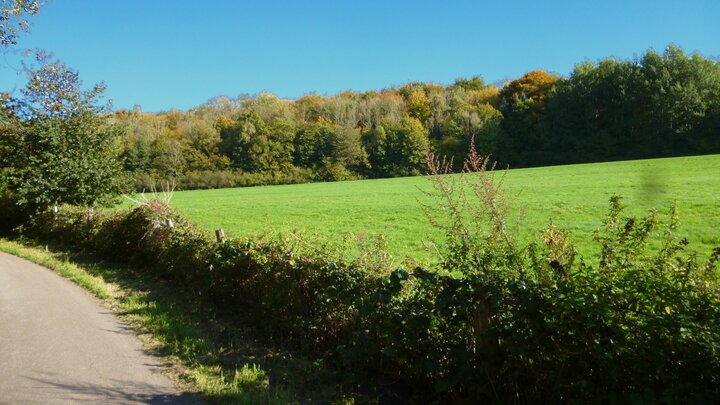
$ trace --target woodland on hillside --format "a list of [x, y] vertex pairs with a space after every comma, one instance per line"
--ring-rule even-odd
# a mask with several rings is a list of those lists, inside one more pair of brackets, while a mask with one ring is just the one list
[[588, 61], [578, 64], [567, 78], [536, 69], [499, 87], [485, 83], [482, 78], [458, 79], [450, 85], [416, 82], [377, 91], [359, 92], [348, 91], [332, 96], [309, 94], [294, 100], [281, 99], [269, 92], [234, 98], [218, 97], [186, 112], [144, 113], [139, 106], [131, 111], [115, 111], [114, 120], [124, 128], [121, 149], [125, 168], [134, 174], [137, 189], [150, 188], [159, 181], [174, 181], [179, 188], [204, 188], [422, 175], [427, 151], [454, 158], [457, 170], [473, 138], [479, 154], [491, 154], [502, 166], [522, 167], [714, 153], [720, 153], [720, 63], [697, 53], [689, 54], [671, 44], [662, 55], [651, 50], [635, 60], [603, 59], [596, 63]]

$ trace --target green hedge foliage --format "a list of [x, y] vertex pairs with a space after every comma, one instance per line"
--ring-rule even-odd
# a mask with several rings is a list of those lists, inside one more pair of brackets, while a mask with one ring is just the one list
[[[604, 227], [595, 237], [602, 250], [600, 262], [590, 265], [575, 257], [566, 235], [551, 227], [540, 242], [520, 249], [509, 245], [500, 250], [496, 233], [461, 239], [451, 232], [450, 254], [438, 269], [400, 269], [387, 273], [356, 263], [339, 261], [317, 253], [300, 252], [284, 241], [215, 240], [159, 202], [152, 202], [131, 210], [111, 213], [64, 207], [56, 214], [44, 214], [23, 230], [27, 235], [60, 242], [111, 260], [124, 262], [166, 279], [187, 293], [189, 299], [213, 309], [218, 315], [251, 327], [258, 335], [324, 359], [365, 382], [383, 385], [412, 401], [469, 402], [535, 402], [543, 400], [589, 402], [717, 402], [720, 398], [720, 290], [717, 276], [720, 248], [703, 264], [682, 251], [687, 241], [676, 236], [677, 218], [650, 213], [646, 218], [624, 218], [618, 198], [614, 198]], [[665, 240], [661, 248], [652, 250], [648, 242], [657, 233]]]
[[233, 170], [201, 171], [190, 171], [176, 178], [170, 180], [156, 177], [144, 172], [136, 173], [134, 179], [134, 186], [136, 190], [141, 191], [153, 190], [164, 184], [174, 184], [175, 188], [179, 190], [210, 189], [244, 187], [286, 184], [296, 184], [335, 179], [327, 176], [320, 176], [308, 169], [294, 167], [288, 171], [268, 172], [245, 172]]

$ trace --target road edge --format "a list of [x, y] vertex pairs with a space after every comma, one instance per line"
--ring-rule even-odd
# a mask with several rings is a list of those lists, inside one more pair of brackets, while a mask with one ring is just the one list
[[23, 259], [46, 268], [80, 287], [91, 296], [102, 306], [112, 311], [113, 316], [132, 330], [134, 335], [142, 344], [145, 351], [154, 356], [160, 357], [163, 361], [162, 373], [170, 379], [179, 394], [191, 395], [196, 403], [202, 403], [200, 396], [201, 391], [200, 387], [192, 382], [190, 369], [182, 360], [174, 356], [161, 353], [162, 344], [152, 333], [144, 329], [139, 321], [134, 321], [121, 313], [122, 305], [121, 301], [129, 295], [127, 290], [94, 274], [71, 260], [65, 254], [52, 251], [46, 245], [44, 249], [33, 244], [29, 244], [0, 237], [0, 251]]

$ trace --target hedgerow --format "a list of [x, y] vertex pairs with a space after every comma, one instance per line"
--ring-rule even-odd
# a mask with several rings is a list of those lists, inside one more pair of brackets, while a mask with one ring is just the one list
[[[447, 241], [439, 268], [400, 268], [390, 272], [363, 261], [342, 260], [282, 239], [255, 240], [232, 239], [217, 241], [158, 201], [125, 211], [109, 213], [69, 207], [39, 216], [22, 232], [46, 240], [54, 240], [112, 260], [126, 262], [169, 281], [187, 293], [188, 299], [212, 309], [219, 316], [251, 327], [258, 335], [324, 359], [363, 381], [410, 393], [409, 401], [442, 401], [534, 402], [543, 400], [595, 402], [716, 402], [720, 397], [720, 286], [718, 279], [719, 247], [705, 263], [682, 250], [688, 242], [678, 236], [678, 220], [673, 209], [667, 216], [653, 211], [643, 218], [624, 218], [620, 197], [613, 197], [603, 227], [594, 235], [601, 252], [598, 262], [588, 263], [576, 255], [569, 235], [551, 225], [534, 244], [523, 246], [517, 243], [501, 181], [496, 181], [486, 159], [471, 155], [460, 180], [442, 176], [443, 165], [430, 158], [437, 200], [426, 205], [432, 221], [446, 231]], [[663, 240], [658, 249], [649, 241]]]

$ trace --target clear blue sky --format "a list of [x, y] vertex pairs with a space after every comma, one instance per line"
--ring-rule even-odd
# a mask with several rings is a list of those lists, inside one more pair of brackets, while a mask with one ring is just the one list
[[[52, 0], [33, 21], [32, 33], [21, 38], [20, 48], [45, 48], [78, 70], [86, 85], [104, 80], [116, 108], [129, 108], [139, 103], [145, 111], [192, 108], [217, 95], [235, 96], [269, 90], [281, 97], [294, 98], [306, 93], [332, 94], [348, 89], [363, 91], [419, 80], [450, 84], [457, 77], [480, 74], [488, 83], [516, 77], [539, 67], [567, 76], [577, 62], [611, 56], [628, 59], [652, 47], [660, 52], [671, 42], [710, 57], [720, 57], [720, 0], [693, 1], [583, 1], [343, 1], [123, 0]], [[6, 54], [0, 70], [0, 90], [22, 86], [22, 81], [8, 66], [18, 62]]]

